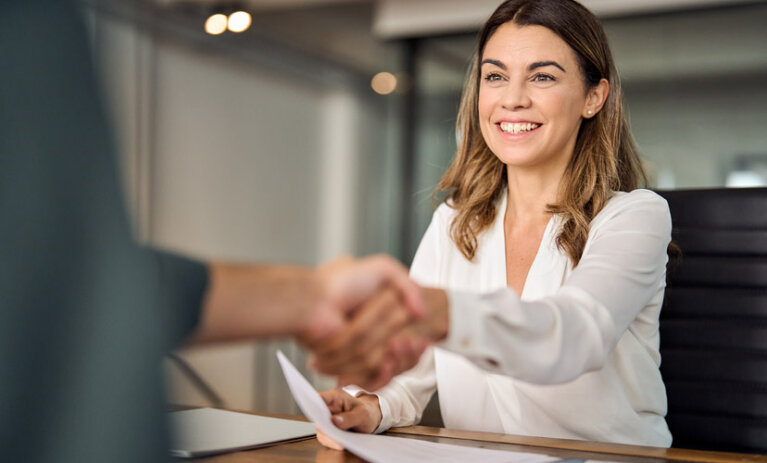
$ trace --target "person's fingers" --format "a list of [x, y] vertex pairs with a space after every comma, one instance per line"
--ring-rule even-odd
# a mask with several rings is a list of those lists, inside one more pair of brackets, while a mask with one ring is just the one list
[[316, 428], [317, 434], [316, 432], [316, 437], [319, 443], [328, 448], [336, 450], [344, 450], [343, 446], [328, 436], [324, 433], [318, 428]]
[[421, 318], [427, 314], [419, 286], [410, 280], [407, 269], [395, 259], [385, 255], [374, 255], [351, 263], [347, 261], [340, 264], [335, 263], [318, 269], [323, 276], [330, 300], [338, 305], [337, 309], [346, 314], [352, 312], [371, 297], [381, 288], [390, 284], [403, 295], [403, 299], [411, 314], [416, 317]]
[[363, 338], [387, 316], [386, 311], [391, 299], [397, 296], [392, 289], [383, 289], [347, 318], [348, 324], [333, 336], [318, 344], [314, 350], [317, 355], [329, 358], [333, 358], [337, 361], [345, 361], [350, 357], [354, 356], [354, 352], [350, 348]]
[[359, 399], [350, 395], [340, 388], [336, 388], [319, 392], [320, 396], [323, 400], [332, 414], [341, 413], [352, 409], [358, 405]]
[[400, 299], [397, 294], [390, 290], [381, 298], [377, 300], [379, 306], [377, 309], [380, 315], [374, 319], [373, 324], [365, 324], [362, 322], [355, 324], [356, 320], [352, 323], [358, 332], [357, 341], [353, 349], [350, 349], [354, 354], [353, 358], [358, 357], [365, 356], [372, 351], [378, 346], [385, 345], [388, 341], [405, 327], [410, 317], [402, 305]]
[[337, 389], [330, 389], [332, 390], [320, 391], [319, 394], [327, 406], [331, 414], [337, 413], [343, 411], [343, 402], [337, 395]]
[[375, 430], [377, 423], [373, 423], [373, 418], [363, 404], [361, 402], [349, 411], [335, 414], [331, 417], [332, 422], [340, 429], [347, 430], [351, 430], [369, 433]]
[[427, 340], [416, 338], [402, 336], [394, 339], [390, 345], [386, 356], [381, 362], [378, 368], [370, 373], [365, 372], [350, 376], [341, 377], [340, 380], [346, 384], [355, 384], [369, 391], [374, 391], [379, 389], [389, 383], [393, 377], [415, 366], [425, 350], [430, 344]]
[[[332, 374], [369, 369], [376, 369], [381, 357], [381, 346], [385, 345], [389, 339], [401, 330], [408, 321], [408, 316], [404, 309], [399, 302], [398, 295], [392, 290], [387, 290], [358, 312], [345, 330], [351, 333], [333, 340], [334, 346], [316, 354], [313, 365], [317, 370], [327, 374]], [[347, 345], [337, 344], [341, 338]]]
[[334, 424], [341, 429], [350, 429], [363, 432], [371, 432], [375, 430], [380, 421], [380, 409], [378, 400], [375, 396], [365, 395], [364, 398], [353, 397], [340, 389], [333, 389], [319, 392], [321, 398], [329, 408], [331, 412], [331, 419]]
[[[314, 338], [306, 342], [313, 353], [313, 367], [323, 373], [335, 375], [342, 373], [347, 377], [363, 378], [364, 383], [369, 384], [381, 382], [380, 377], [384, 377], [379, 366], [385, 354], [381, 347], [392, 336], [414, 315], [423, 316], [425, 312], [420, 288], [408, 278], [406, 269], [397, 261], [387, 256], [379, 255], [356, 261], [340, 260], [324, 268], [330, 296], [325, 306], [326, 312], [336, 310], [337, 315], [349, 317], [339, 326], [337, 320], [330, 324], [334, 329], [313, 330]], [[389, 369], [399, 370], [399, 362]], [[378, 294], [387, 284], [390, 289]], [[317, 332], [323, 332], [323, 336], [318, 336]]]
[[381, 270], [387, 282], [399, 291], [402, 295], [405, 305], [408, 309], [411, 315], [419, 319], [425, 317], [426, 313], [426, 308], [422, 296], [420, 287], [410, 279], [408, 270], [400, 263], [396, 260], [386, 255], [377, 255], [372, 257], [373, 264]]

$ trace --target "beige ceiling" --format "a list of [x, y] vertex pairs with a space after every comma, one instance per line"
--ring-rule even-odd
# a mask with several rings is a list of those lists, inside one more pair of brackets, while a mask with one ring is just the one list
[[168, 6], [184, 3], [195, 3], [204, 6], [208, 5], [210, 6], [226, 4], [238, 4], [251, 11], [264, 11], [287, 10], [332, 5], [349, 4], [372, 3], [374, 0], [241, 0], [237, 1], [225, 0], [156, 0], [156, 3]]
[[[255, 13], [289, 12], [328, 7], [335, 7], [339, 8], [365, 5], [374, 10], [372, 28], [375, 35], [382, 38], [393, 38], [458, 32], [477, 29], [502, 0], [153, 0], [156, 4], [170, 7], [180, 5], [195, 5], [202, 8], [239, 5], [243, 8]], [[646, 13], [744, 3], [757, 3], [765, 0], [579, 0], [585, 5], [601, 17], [627, 16]]]
[[[342, 66], [361, 75], [372, 75], [378, 71], [396, 69], [401, 66], [401, 46], [392, 46], [391, 39], [425, 36], [440, 36], [438, 55], [452, 66], [462, 68], [460, 61], [470, 54], [473, 40], [463, 38], [452, 44], [449, 39], [444, 38], [445, 34], [475, 31], [501, 0], [143, 0], [171, 10], [186, 11], [190, 5], [194, 14], [202, 18], [214, 8], [240, 5], [254, 13], [252, 31], [291, 48]], [[761, 2], [765, 0], [580, 0], [602, 17], [620, 16], [625, 17], [636, 14], [662, 11], [667, 8], [680, 10], [710, 6]], [[447, 72], [435, 72], [435, 80], [449, 77]], [[242, 35], [240, 45], [246, 48], [247, 33]]]

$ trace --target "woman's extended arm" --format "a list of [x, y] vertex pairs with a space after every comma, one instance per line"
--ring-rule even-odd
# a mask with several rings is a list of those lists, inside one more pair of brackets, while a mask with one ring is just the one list
[[[483, 369], [533, 383], [550, 384], [567, 382], [583, 374], [600, 368], [625, 331], [651, 299], [660, 295], [665, 284], [666, 249], [670, 240], [671, 222], [666, 201], [650, 191], [637, 191], [614, 207], [609, 204], [592, 224], [592, 231], [581, 261], [556, 294], [534, 301], [523, 301], [509, 288], [486, 294], [449, 291], [449, 335], [439, 346], [464, 356]], [[444, 311], [445, 307], [438, 305], [429, 309]]]

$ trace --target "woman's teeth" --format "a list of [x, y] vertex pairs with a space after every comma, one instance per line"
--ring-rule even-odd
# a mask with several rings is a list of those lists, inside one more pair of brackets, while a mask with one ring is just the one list
[[506, 133], [517, 134], [528, 132], [537, 128], [542, 124], [530, 123], [519, 123], [501, 122], [500, 125], [501, 130]]

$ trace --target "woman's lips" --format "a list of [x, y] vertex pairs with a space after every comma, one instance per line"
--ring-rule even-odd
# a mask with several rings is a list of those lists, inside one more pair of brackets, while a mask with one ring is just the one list
[[541, 126], [542, 124], [530, 122], [500, 122], [498, 125], [501, 131], [508, 134], [517, 135], [527, 133], [535, 130]]

